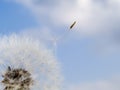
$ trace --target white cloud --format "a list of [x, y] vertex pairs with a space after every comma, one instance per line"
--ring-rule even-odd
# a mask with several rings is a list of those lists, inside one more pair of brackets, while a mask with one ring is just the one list
[[[54, 27], [58, 25], [58, 27], [63, 25], [63, 26], [67, 25], [68, 26], [74, 21], [76, 20], [77, 22], [76, 27], [74, 27], [79, 34], [79, 36], [86, 37], [93, 37], [97, 40], [94, 41], [100, 45], [97, 46], [98, 48], [102, 47], [102, 49], [107, 49], [109, 53], [109, 49], [112, 52], [115, 47], [115, 49], [118, 48], [116, 49], [120, 48], [115, 46], [117, 42], [117, 46], [119, 45], [118, 42], [120, 42], [120, 36], [119, 38], [120, 32], [120, 24], [119, 26], [120, 20], [120, 1], [118, 0], [56, 0], [58, 1], [53, 0], [49, 1], [45, 0], [44, 1], [40, 0], [11, 0], [23, 5], [31, 11], [34, 16], [35, 16], [37, 21], [41, 24], [51, 29], [55, 31], [55, 29], [52, 29]], [[43, 36], [45, 36], [50, 35], [51, 38], [51, 34], [47, 35], [49, 34]], [[33, 30], [32, 32], [37, 32]], [[38, 35], [41, 35], [37, 33], [35, 33]], [[51, 30], [50, 31], [49, 33], [51, 33]]]
[[[118, 0], [76, 0], [72, 1], [68, 0], [64, 1], [65, 0], [59, 0], [56, 2], [53, 0], [51, 2], [51, 3], [49, 1], [31, 0], [14, 0], [19, 3], [20, 3], [30, 9], [37, 18], [39, 22], [43, 22], [43, 24], [46, 19], [48, 20], [45, 22], [49, 22], [56, 25], [69, 25], [75, 20], [76, 20], [78, 25], [77, 26], [80, 32], [80, 33], [89, 35], [103, 31], [108, 30], [114, 29], [117, 27], [119, 27], [120, 15], [120, 10], [119, 12], [120, 6], [120, 1]], [[46, 3], [48, 2], [51, 4]]]

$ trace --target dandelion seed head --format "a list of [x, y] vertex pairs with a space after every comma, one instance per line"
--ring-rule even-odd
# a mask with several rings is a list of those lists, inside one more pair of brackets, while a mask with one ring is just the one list
[[[16, 35], [13, 35], [9, 36], [4, 36], [0, 38], [0, 82], [1, 80], [0, 89], [3, 90], [59, 90], [61, 86], [62, 76], [61, 78], [60, 66], [58, 62], [52, 53], [52, 50], [50, 50], [46, 49], [42, 43], [26, 37], [25, 36], [23, 37]], [[4, 89], [6, 88], [15, 88], [13, 89]], [[22, 87], [23, 87], [23, 89], [19, 89]], [[23, 84], [24, 81], [24, 86]], [[6, 81], [7, 79], [7, 83]]]
[[5, 74], [1, 76], [5, 78], [3, 79], [2, 82], [5, 86], [5, 88], [3, 89], [8, 90], [14, 90], [12, 89], [21, 90], [30, 90], [29, 86], [30, 88], [30, 85], [34, 84], [33, 83], [33, 79], [32, 81], [31, 74], [29, 72], [24, 69], [20, 68], [15, 69], [10, 67], [9, 65], [8, 68], [9, 69], [7, 69]]

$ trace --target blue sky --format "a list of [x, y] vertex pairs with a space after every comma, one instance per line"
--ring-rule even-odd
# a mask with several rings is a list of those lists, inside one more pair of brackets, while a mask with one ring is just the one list
[[0, 18], [1, 22], [0, 23], [0, 27], [1, 33], [7, 33], [20, 31], [21, 29], [29, 27], [35, 27], [33, 26], [37, 25], [37, 23], [34, 19], [34, 16], [33, 18], [31, 14], [30, 16], [30, 13], [26, 8], [22, 7], [18, 4], [5, 2], [6, 1], [0, 1], [0, 11], [1, 13]]
[[[119, 90], [120, 88], [117, 82], [120, 82], [120, 64], [119, 66], [120, 60], [120, 36], [119, 38], [120, 32], [120, 24], [119, 26], [120, 20], [120, 1], [116, 0], [83, 0], [56, 0], [58, 1], [53, 0], [49, 1], [45, 0], [44, 1], [38, 0], [0, 0], [0, 33], [3, 35], [7, 35], [13, 33], [24, 34], [33, 38], [41, 40], [45, 43], [46, 47], [47, 46], [51, 45], [50, 49], [53, 49], [52, 43], [53, 42], [49, 40], [56, 38], [54, 37], [59, 37], [66, 32], [69, 33], [57, 42], [57, 47], [56, 56], [61, 64], [62, 66], [62, 72], [64, 76], [66, 86], [68, 90], [75, 90], [73, 89], [82, 90]], [[75, 27], [70, 31], [68, 30], [70, 25], [75, 21], [77, 21]]]

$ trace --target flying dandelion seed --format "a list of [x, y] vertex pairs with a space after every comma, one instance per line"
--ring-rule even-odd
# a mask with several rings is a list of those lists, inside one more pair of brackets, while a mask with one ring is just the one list
[[65, 39], [66, 37], [67, 36], [68, 36], [70, 30], [75, 26], [76, 22], [75, 20], [70, 26], [69, 28], [69, 32], [67, 29], [61, 36], [57, 37], [55, 37], [49, 40], [51, 40], [52, 41], [54, 49], [54, 54], [57, 55], [57, 43]]
[[46, 49], [40, 42], [36, 41], [33, 40], [26, 37], [21, 37], [16, 35], [12, 35], [7, 37], [4, 37], [6, 36], [0, 38], [0, 79], [1, 83], [0, 86], [0, 90], [60, 90], [62, 78], [60, 72], [59, 64], [51, 52], [51, 51]]
[[74, 22], [70, 27], [70, 29], [72, 29], [76, 23], [76, 21], [74, 21]]

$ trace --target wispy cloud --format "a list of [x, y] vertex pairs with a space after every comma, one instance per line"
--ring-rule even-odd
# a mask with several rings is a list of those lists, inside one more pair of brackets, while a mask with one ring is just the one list
[[[75, 29], [76, 29], [77, 33], [80, 32], [77, 35], [84, 37], [92, 37], [94, 38], [96, 43], [99, 44], [97, 47], [101, 47], [106, 49], [106, 48], [110, 50], [110, 49], [117, 48], [116, 45], [118, 46], [120, 41], [120, 36], [119, 38], [120, 30], [120, 24], [119, 26], [120, 20], [120, 1], [118, 0], [73, 0], [65, 0], [67, 1], [62, 0], [58, 0], [57, 2], [54, 0], [49, 1], [45, 0], [46, 1], [36, 0], [9, 0], [11, 1], [15, 1], [15, 2], [24, 6], [29, 9], [36, 18], [37, 22], [49, 28], [51, 28], [58, 25], [59, 26], [67, 25], [68, 26], [76, 20], [77, 22]], [[55, 30], [54, 28], [53, 30]]]
[[30, 9], [38, 20], [39, 22], [43, 22], [43, 24], [46, 19], [47, 21], [45, 22], [49, 22], [53, 24], [60, 25], [68, 25], [75, 20], [78, 22], [78, 26], [79, 32], [86, 35], [93, 34], [97, 32], [106, 31], [106, 30], [111, 31], [109, 30], [115, 29], [120, 27], [119, 25], [120, 19], [120, 10], [119, 12], [120, 6], [120, 1], [118, 0], [82, 0], [68, 1], [70, 0], [63, 1], [65, 0], [58, 0], [57, 2], [54, 0], [50, 1], [50, 2], [50, 4], [45, 2], [49, 2], [49, 1], [31, 0], [12, 0], [15, 1], [21, 4]]

